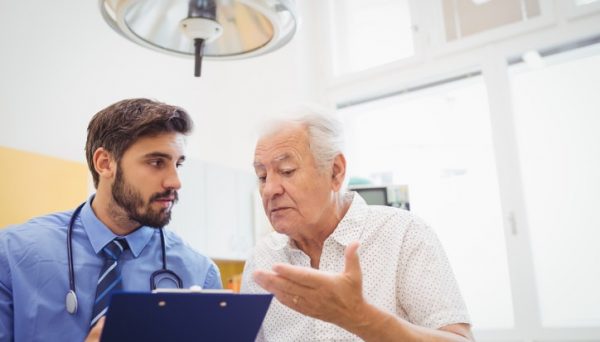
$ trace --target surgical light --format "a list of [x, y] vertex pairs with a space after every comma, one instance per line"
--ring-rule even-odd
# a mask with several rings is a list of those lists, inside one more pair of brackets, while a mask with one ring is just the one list
[[101, 13], [109, 25], [122, 36], [138, 44], [162, 52], [182, 56], [195, 57], [195, 76], [199, 77], [201, 73], [201, 63], [203, 58], [224, 60], [245, 58], [264, 54], [279, 49], [292, 39], [297, 27], [297, 19], [294, 0], [99, 0]]

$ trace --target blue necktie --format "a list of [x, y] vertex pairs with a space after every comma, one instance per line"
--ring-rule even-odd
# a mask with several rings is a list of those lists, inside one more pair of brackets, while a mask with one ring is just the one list
[[128, 249], [128, 245], [125, 239], [118, 238], [113, 240], [102, 249], [102, 253], [105, 258], [105, 262], [100, 274], [97, 285], [96, 296], [90, 327], [94, 326], [98, 319], [105, 315], [108, 308], [111, 293], [122, 289], [122, 279], [118, 265], [118, 260], [121, 254], [124, 250]]

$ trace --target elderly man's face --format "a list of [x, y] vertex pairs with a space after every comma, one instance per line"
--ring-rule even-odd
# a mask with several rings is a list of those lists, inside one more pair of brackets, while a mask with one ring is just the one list
[[265, 212], [274, 229], [278, 232], [288, 235], [293, 239], [298, 238], [304, 234], [310, 234], [309, 230], [320, 229], [322, 224], [329, 221], [332, 214], [333, 191], [340, 189], [332, 179], [332, 171], [323, 171], [318, 169], [313, 156], [309, 148], [308, 135], [304, 127], [297, 125], [287, 125], [272, 134], [264, 137], [256, 144], [254, 164], [256, 174], [259, 180], [259, 188]]

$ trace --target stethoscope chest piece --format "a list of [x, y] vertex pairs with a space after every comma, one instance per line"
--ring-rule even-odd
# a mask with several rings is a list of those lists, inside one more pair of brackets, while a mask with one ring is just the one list
[[76, 293], [72, 290], [71, 290], [67, 293], [66, 298], [66, 309], [69, 314], [75, 314], [77, 311], [78, 303]]

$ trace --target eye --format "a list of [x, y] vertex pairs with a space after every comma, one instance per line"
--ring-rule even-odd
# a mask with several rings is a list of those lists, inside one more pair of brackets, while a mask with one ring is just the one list
[[254, 171], [259, 182], [260, 183], [265, 183], [266, 179], [267, 173], [262, 170], [258, 170], [258, 169]]
[[182, 162], [177, 162], [176, 165], [177, 168], [179, 168], [183, 166], [185, 164]]
[[295, 169], [287, 169], [285, 170], [281, 170], [280, 173], [285, 176], [290, 176], [297, 170]]
[[160, 159], [149, 160], [149, 164], [154, 167], [159, 168], [163, 167], [165, 163], [164, 160]]

